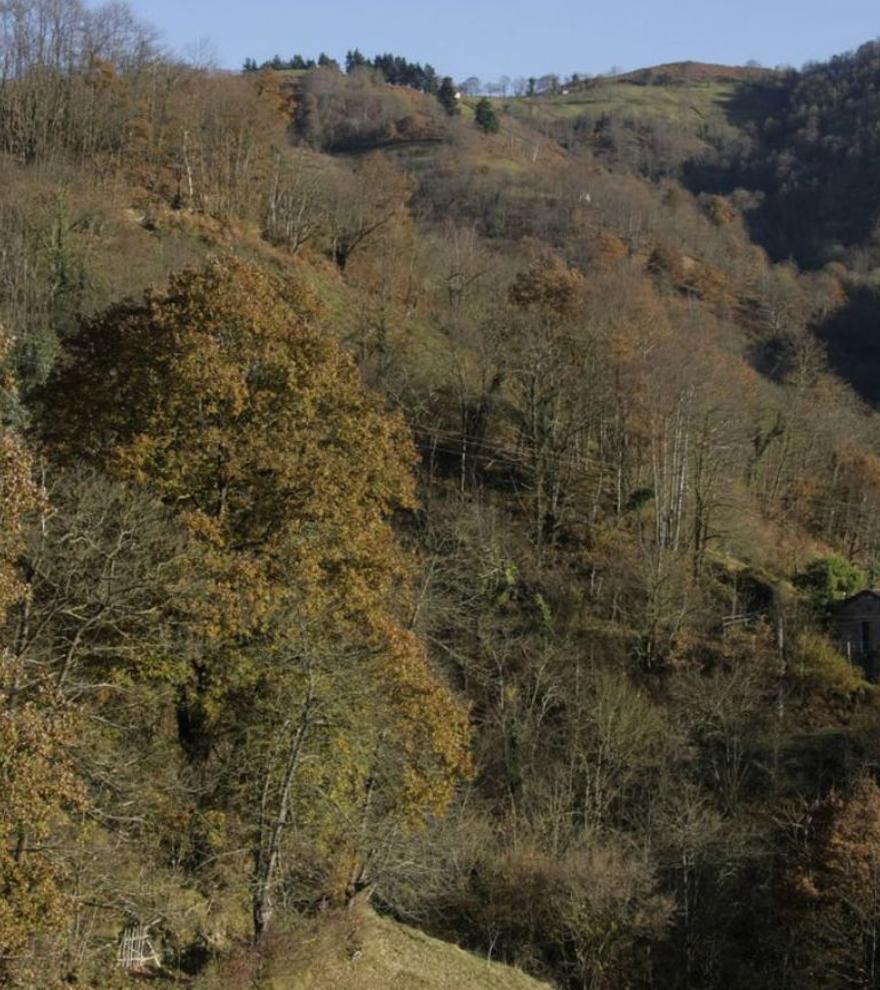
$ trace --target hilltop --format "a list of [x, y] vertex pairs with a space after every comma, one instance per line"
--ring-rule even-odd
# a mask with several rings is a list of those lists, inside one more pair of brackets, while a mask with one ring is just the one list
[[757, 82], [764, 81], [776, 75], [776, 71], [756, 66], [733, 66], [691, 61], [668, 63], [630, 71], [611, 77], [612, 81], [637, 83], [647, 85], [672, 85], [692, 83], [725, 82], [723, 83]]

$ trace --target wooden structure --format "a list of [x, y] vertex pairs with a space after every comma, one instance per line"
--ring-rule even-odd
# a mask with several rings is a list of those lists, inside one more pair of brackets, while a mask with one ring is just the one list
[[834, 605], [831, 616], [835, 639], [842, 652], [854, 663], [861, 667], [869, 681], [876, 682], [880, 673], [880, 611], [880, 592], [866, 589]]
[[148, 935], [149, 925], [139, 924], [131, 924], [124, 929], [121, 936], [117, 956], [117, 962], [120, 967], [131, 973], [146, 973], [152, 968], [157, 968], [161, 966], [161, 962], [157, 953], [151, 943]]

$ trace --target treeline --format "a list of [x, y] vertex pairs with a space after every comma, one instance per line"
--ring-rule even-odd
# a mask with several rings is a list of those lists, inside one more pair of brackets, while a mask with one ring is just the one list
[[249, 57], [245, 59], [242, 67], [244, 72], [249, 72], [266, 70], [283, 71], [295, 70], [302, 71], [313, 69], [317, 67], [339, 67], [337, 62], [322, 52], [317, 60], [297, 54], [286, 60], [276, 54], [272, 58], [259, 63], [254, 59]]
[[[320, 67], [292, 80], [277, 73], [214, 74], [168, 60], [118, 8], [88, 14], [73, 0], [31, 0], [17, 29], [21, 59], [0, 85], [0, 318], [2, 334], [0, 764], [6, 798], [0, 810], [0, 982], [22, 990], [77, 984], [116, 990], [141, 980], [118, 965], [121, 944], [151, 945], [138, 964], [161, 985], [236, 990], [258, 984], [269, 954], [303, 951], [289, 927], [362, 902], [574, 990], [876, 987], [880, 909], [877, 689], [835, 648], [828, 607], [873, 578], [880, 561], [880, 431], [876, 417], [830, 369], [819, 329], [845, 318], [850, 273], [775, 263], [751, 240], [744, 198], [690, 192], [650, 145], [636, 168], [566, 147], [519, 116], [494, 137], [410, 86], [389, 87], [369, 68]], [[85, 23], [106, 40], [98, 63], [81, 47]], [[68, 65], [48, 54], [66, 45], [77, 57]]]
[[432, 65], [409, 62], [406, 58], [388, 53], [376, 56], [371, 60], [365, 57], [357, 48], [346, 53], [345, 70], [349, 75], [359, 68], [371, 68], [379, 73], [381, 79], [390, 84], [405, 86], [430, 94], [436, 94], [441, 81]]
[[[347, 51], [344, 62], [345, 72], [350, 75], [359, 69], [374, 70], [380, 80], [392, 85], [405, 86], [426, 93], [435, 94], [439, 88], [440, 80], [435, 69], [429, 64], [410, 62], [406, 58], [389, 53], [377, 55], [372, 59], [367, 58], [357, 49]], [[243, 71], [250, 72], [265, 70], [283, 71], [288, 70], [306, 71], [320, 67], [340, 69], [339, 63], [322, 52], [316, 61], [298, 54], [286, 60], [277, 55], [270, 59], [258, 64], [255, 59], [247, 58], [243, 65]]]

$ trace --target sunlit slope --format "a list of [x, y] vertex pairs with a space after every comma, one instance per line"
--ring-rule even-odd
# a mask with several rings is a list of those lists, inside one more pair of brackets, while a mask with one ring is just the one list
[[239, 960], [197, 982], [197, 990], [229, 990], [245, 971], [252, 981], [246, 985], [264, 990], [550, 990], [551, 985], [534, 979], [516, 969], [481, 958], [454, 945], [431, 937], [417, 930], [376, 915], [370, 910], [356, 910], [352, 913], [344, 912], [314, 922], [304, 930], [273, 940], [259, 962]]
[[568, 120], [584, 116], [595, 118], [607, 116], [654, 123], [671, 123], [696, 132], [713, 119], [736, 127], [763, 113], [777, 74], [772, 71], [758, 68], [721, 66], [695, 62], [656, 66], [610, 77], [598, 78], [567, 86], [555, 94], [543, 94], [537, 97], [506, 101], [507, 109], [519, 118], [537, 123]]

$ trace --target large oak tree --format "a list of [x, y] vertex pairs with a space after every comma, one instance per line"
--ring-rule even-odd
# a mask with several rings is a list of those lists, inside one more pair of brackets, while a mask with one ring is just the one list
[[193, 539], [192, 592], [183, 603], [193, 638], [191, 670], [179, 688], [179, 739], [197, 772], [203, 805], [212, 809], [214, 828], [194, 842], [194, 862], [203, 867], [242, 844], [250, 849], [249, 877], [255, 933], [263, 932], [282, 879], [299, 873], [292, 847], [304, 850], [327, 895], [350, 896], [370, 883], [386, 837], [445, 807], [457, 779], [468, 771], [467, 713], [429, 667], [423, 648], [405, 624], [410, 566], [388, 521], [394, 509], [413, 507], [413, 446], [403, 421], [363, 386], [353, 361], [317, 324], [317, 306], [297, 281], [271, 277], [253, 265], [229, 257], [176, 276], [166, 292], [150, 292], [142, 302], [121, 304], [84, 324], [51, 388], [50, 442], [63, 454], [95, 461], [118, 479], [145, 488], [176, 508]]

